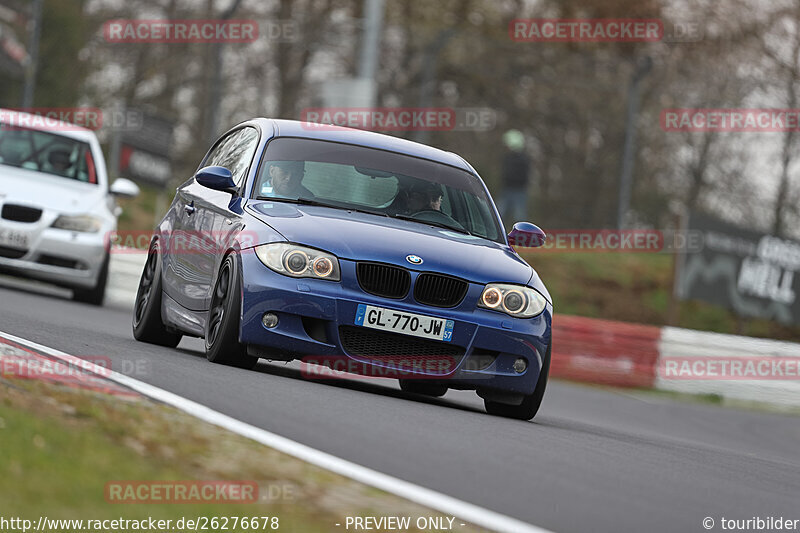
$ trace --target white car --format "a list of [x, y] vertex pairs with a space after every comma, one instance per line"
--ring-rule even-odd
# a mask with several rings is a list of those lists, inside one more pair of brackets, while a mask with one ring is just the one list
[[90, 130], [62, 122], [41, 120], [24, 113], [0, 109], [0, 271], [45, 281], [73, 289], [74, 300], [102, 306], [108, 273], [111, 234], [116, 230], [118, 209], [115, 196], [135, 197], [140, 191], [132, 181], [119, 179], [109, 188], [104, 158], [96, 135]]

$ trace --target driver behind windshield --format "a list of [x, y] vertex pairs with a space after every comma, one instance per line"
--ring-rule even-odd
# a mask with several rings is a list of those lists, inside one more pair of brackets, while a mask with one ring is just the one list
[[411, 214], [427, 210], [441, 211], [442, 191], [439, 185], [429, 182], [421, 182], [413, 185], [408, 192], [408, 212]]
[[58, 174], [62, 176], [69, 174], [72, 166], [70, 152], [62, 150], [52, 150], [49, 154], [44, 170], [49, 172]]
[[275, 161], [267, 163], [267, 171], [270, 179], [262, 184], [261, 196], [266, 196], [280, 198], [291, 198], [295, 199], [302, 198], [310, 199], [314, 198], [313, 193], [301, 184], [305, 170], [305, 161]]

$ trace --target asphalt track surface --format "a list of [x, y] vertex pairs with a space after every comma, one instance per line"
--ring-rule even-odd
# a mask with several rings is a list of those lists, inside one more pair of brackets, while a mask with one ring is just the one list
[[451, 391], [442, 399], [426, 399], [401, 392], [394, 380], [341, 380], [322, 382], [302, 379], [298, 365], [261, 363], [251, 372], [207, 363], [199, 339], [186, 339], [174, 350], [138, 343], [132, 339], [129, 310], [118, 306], [98, 308], [71, 302], [61, 292], [0, 277], [0, 330], [78, 356], [110, 357], [113, 369], [200, 403], [245, 422], [356, 463], [557, 532], [707, 531], [701, 523], [706, 516], [715, 519], [714, 531], [721, 531], [720, 518], [782, 517], [800, 519], [800, 417], [735, 410], [717, 406], [689, 403], [643, 394], [552, 381], [537, 419], [529, 423], [488, 416], [474, 392]]

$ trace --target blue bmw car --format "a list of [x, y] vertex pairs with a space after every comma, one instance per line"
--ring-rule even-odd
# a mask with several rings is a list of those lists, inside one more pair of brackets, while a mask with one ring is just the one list
[[536, 272], [517, 254], [512, 245], [539, 246], [546, 237], [535, 225], [520, 221], [507, 236], [490, 194], [476, 171], [461, 156], [417, 143], [371, 132], [291, 121], [259, 118], [240, 124], [223, 135], [208, 152], [195, 175], [180, 186], [171, 207], [154, 234], [137, 294], [132, 327], [136, 340], [174, 347], [184, 335], [204, 338], [209, 361], [252, 369], [260, 358], [277, 361], [346, 362], [345, 370], [399, 378], [403, 391], [442, 397], [448, 389], [476, 390], [490, 414], [528, 420], [536, 415], [546, 389], [551, 353], [552, 299]]

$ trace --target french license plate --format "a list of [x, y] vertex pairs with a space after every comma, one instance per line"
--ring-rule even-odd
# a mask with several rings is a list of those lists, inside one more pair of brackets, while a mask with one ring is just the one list
[[364, 327], [448, 342], [452, 340], [454, 321], [445, 319], [398, 311], [364, 304], [359, 304], [354, 324]]
[[0, 227], [0, 246], [4, 246], [21, 249], [27, 249], [29, 246], [29, 237], [28, 233]]

